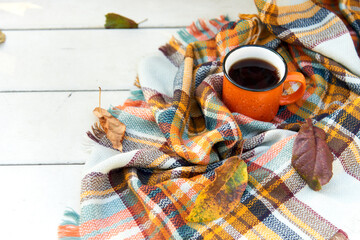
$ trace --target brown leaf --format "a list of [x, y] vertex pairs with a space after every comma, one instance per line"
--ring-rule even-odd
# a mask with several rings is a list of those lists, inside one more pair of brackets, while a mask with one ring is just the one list
[[326, 142], [326, 135], [325, 131], [313, 125], [311, 119], [307, 119], [305, 123], [301, 127], [295, 140], [292, 153], [292, 165], [300, 175], [308, 184], [313, 190], [318, 191], [320, 190], [322, 186], [329, 182], [333, 174], [332, 169], [333, 156]]
[[187, 218], [187, 221], [194, 222], [208, 222], [225, 216], [235, 208], [240, 202], [241, 197], [247, 185], [248, 179], [247, 165], [243, 160], [236, 156], [234, 156], [227, 159], [224, 164], [215, 170], [216, 176], [215, 180], [204, 188], [198, 195], [193, 208]]
[[108, 29], [131, 28], [138, 28], [138, 23], [137, 23], [131, 19], [128, 18], [115, 13], [109, 13], [105, 15], [106, 19], [105, 28]]
[[93, 110], [93, 112], [99, 119], [100, 124], [106, 134], [106, 137], [110, 140], [113, 145], [114, 148], [119, 150], [122, 151], [122, 141], [124, 137], [126, 128], [125, 124], [124, 124], [114, 117], [107, 111], [106, 110], [99, 107], [98, 107]]
[[2, 32], [0, 30], [0, 43], [1, 43], [5, 42], [6, 38], [6, 35]]

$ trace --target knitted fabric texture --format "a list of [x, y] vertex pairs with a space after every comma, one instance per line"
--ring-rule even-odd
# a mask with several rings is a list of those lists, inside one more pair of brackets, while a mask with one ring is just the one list
[[[89, 133], [95, 144], [85, 167], [81, 195], [81, 210], [75, 221], [66, 221], [59, 229], [59, 237], [65, 239], [200, 239], [334, 239], [347, 239], [346, 234], [314, 209], [299, 194], [308, 187], [291, 165], [293, 143], [301, 122], [308, 118], [317, 126], [325, 130], [328, 144], [334, 156], [335, 167], [341, 168], [351, 179], [360, 180], [359, 138], [360, 134], [360, 62], [359, 58], [360, 10], [359, 1], [285, 1], [255, 0], [259, 15], [240, 15], [236, 22], [223, 17], [207, 21], [201, 20], [182, 30], [155, 54], [140, 63], [138, 81], [139, 87], [124, 104], [107, 109], [110, 113], [126, 125], [122, 152], [115, 150], [104, 134]], [[301, 71], [306, 77], [307, 86], [305, 95], [296, 103], [281, 107], [272, 122], [257, 121], [238, 113], [230, 112], [222, 101], [222, 60], [225, 54], [237, 46], [248, 44], [264, 45], [274, 49], [285, 58], [289, 71]], [[240, 156], [247, 165], [248, 177], [247, 187], [236, 207], [226, 215], [210, 222], [190, 222], [186, 220], [192, 209], [201, 190], [216, 179], [215, 170], [220, 167], [232, 156]], [[292, 86], [285, 86], [289, 93]], [[314, 192], [308, 190], [309, 197]]]

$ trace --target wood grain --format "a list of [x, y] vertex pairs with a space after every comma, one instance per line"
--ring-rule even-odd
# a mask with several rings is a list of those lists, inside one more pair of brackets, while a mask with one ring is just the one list
[[9, 166], [0, 168], [0, 179], [3, 196], [1, 201], [0, 210], [2, 217], [0, 218], [1, 232], [1, 239], [18, 240], [26, 239], [47, 240], [53, 240], [57, 239], [57, 227], [62, 221], [64, 211], [68, 208], [79, 209], [80, 188], [81, 176], [83, 166], [65, 165], [57, 166]]
[[132, 86], [137, 74], [137, 67], [141, 59], [158, 51], [159, 47], [168, 42], [172, 35], [176, 33], [176, 29], [136, 29], [134, 30], [71, 30], [41, 31], [6, 31], [7, 39], [5, 44], [0, 45], [0, 77], [1, 81], [0, 91], [63, 90], [97, 90], [99, 86], [105, 89], [128, 89]]
[[[72, 164], [84, 163], [88, 156], [88, 144], [92, 142], [87, 137], [86, 133], [97, 120], [92, 111], [95, 107], [99, 106], [98, 92], [40, 92], [18, 93], [0, 93], [0, 110], [3, 114], [0, 120], [2, 128], [0, 140], [0, 153], [1, 151], [0, 165], [33, 164]], [[106, 109], [112, 105], [122, 104], [129, 94], [129, 91], [107, 91], [102, 93], [102, 107]]]
[[120, 14], [132, 19], [137, 22], [147, 19], [148, 20], [139, 26], [143, 28], [166, 27], [179, 27], [186, 26], [198, 18], [203, 18], [207, 19], [217, 17], [220, 15], [227, 15], [232, 19], [236, 19], [239, 13], [257, 13], [257, 10], [252, 0], [239, 1], [235, 0], [217, 1], [219, 0], [197, 1], [189, 0], [177, 1], [155, 0], [150, 1], [136, 0], [129, 1], [121, 0], [108, 0], [104, 2], [93, 0], [78, 0], [75, 2], [71, 0], [38, 0], [22, 1], [16, 2], [8, 0], [0, 2], [0, 17], [1, 21], [0, 26], [1, 29], [76, 29], [103, 28], [106, 14], [112, 12]]

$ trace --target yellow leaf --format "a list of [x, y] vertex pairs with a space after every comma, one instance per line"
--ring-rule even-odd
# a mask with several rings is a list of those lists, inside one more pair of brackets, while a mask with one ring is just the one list
[[225, 216], [235, 208], [240, 202], [241, 197], [247, 185], [248, 179], [247, 165], [243, 160], [236, 156], [234, 156], [227, 159], [223, 165], [215, 169], [216, 176], [214, 181], [205, 187], [199, 194], [196, 200], [193, 208], [187, 218], [188, 221], [193, 222], [205, 222], [212, 221]]
[[2, 32], [0, 30], [0, 43], [1, 43], [5, 42], [6, 38], [6, 35]]
[[94, 115], [99, 118], [99, 121], [101, 126], [106, 134], [106, 137], [110, 140], [113, 145], [114, 148], [120, 150], [118, 151], [122, 151], [122, 141], [124, 137], [126, 128], [125, 124], [124, 124], [114, 117], [107, 111], [106, 110], [99, 107], [98, 107], [93, 110]]

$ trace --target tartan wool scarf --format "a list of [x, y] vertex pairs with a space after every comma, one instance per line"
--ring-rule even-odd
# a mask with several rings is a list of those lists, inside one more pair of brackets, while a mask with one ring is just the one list
[[[360, 194], [360, 76], [359, 41], [360, 27], [360, 3], [354, 0], [310, 1], [302, 0], [290, 1], [255, 0], [259, 15], [239, 15], [238, 21], [230, 21], [224, 17], [207, 21], [201, 20], [182, 30], [155, 54], [141, 62], [136, 83], [138, 87], [123, 105], [108, 108], [108, 112], [127, 126], [121, 151], [117, 151], [101, 129], [94, 129], [89, 135], [94, 141], [91, 154], [85, 166], [81, 192], [81, 211], [79, 215], [74, 212], [66, 212], [67, 218], [59, 228], [59, 239], [289, 239], [346, 239], [357, 230], [338, 225], [343, 213], [334, 206], [342, 202], [349, 207]], [[238, 113], [230, 112], [221, 100], [223, 75], [221, 61], [225, 54], [237, 46], [249, 44], [264, 45], [274, 49], [284, 57], [290, 71], [299, 71], [305, 75], [307, 84], [305, 95], [296, 103], [281, 107], [275, 118], [270, 122], [257, 121]], [[334, 175], [330, 182], [319, 192], [312, 191], [291, 165], [292, 150], [299, 124], [310, 117], [315, 125], [325, 130], [328, 144], [334, 156]], [[248, 173], [246, 188], [232, 203], [234, 207], [224, 215], [212, 220], [195, 222], [187, 220], [202, 190], [219, 179], [225, 167], [234, 165], [234, 157], [243, 163]], [[285, 94], [296, 90], [296, 85], [285, 86]], [[347, 218], [355, 220], [360, 208]], [[230, 167], [225, 172], [235, 170]]]

